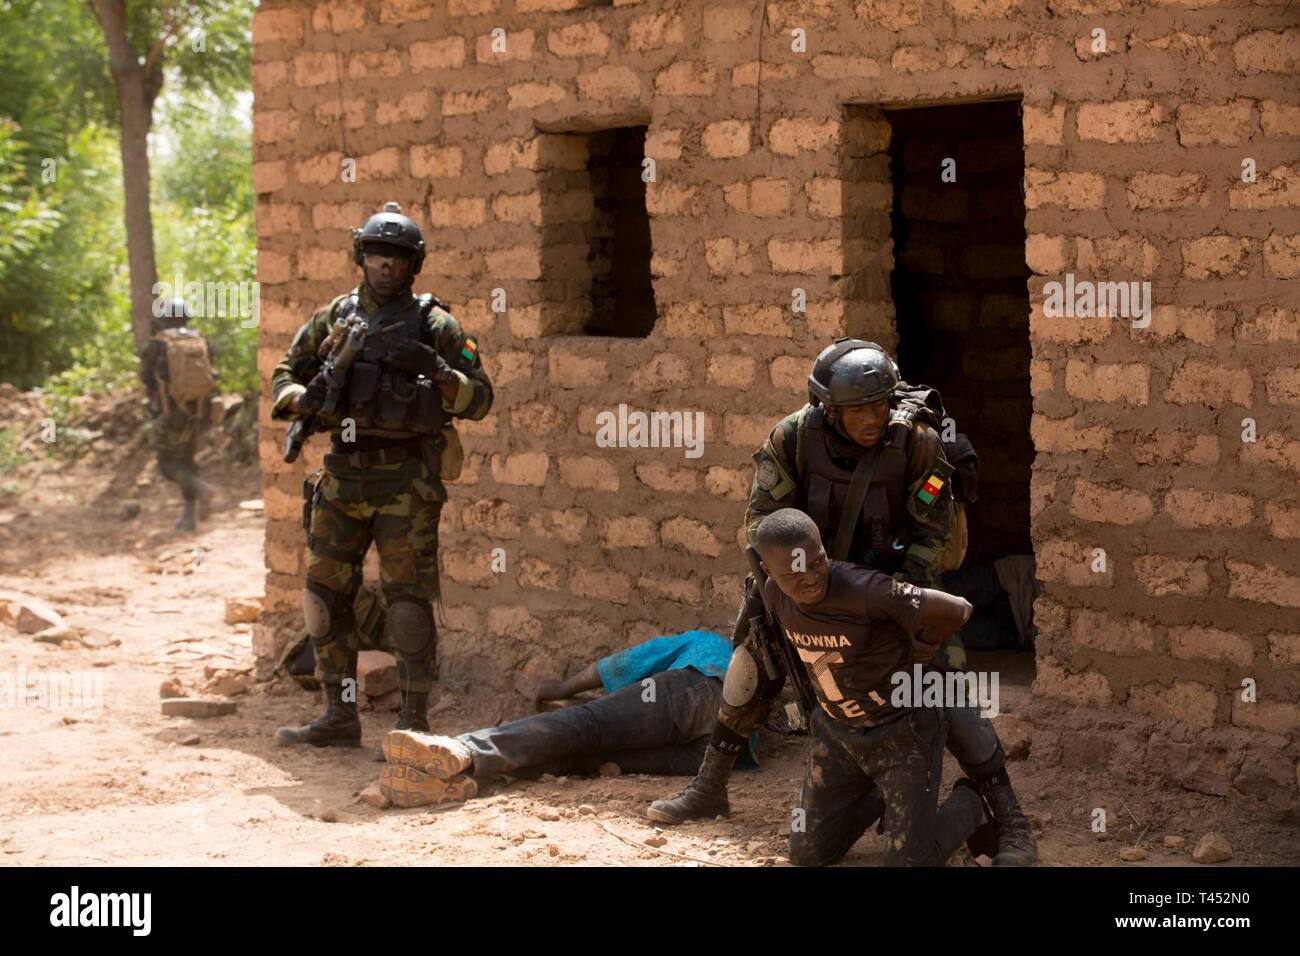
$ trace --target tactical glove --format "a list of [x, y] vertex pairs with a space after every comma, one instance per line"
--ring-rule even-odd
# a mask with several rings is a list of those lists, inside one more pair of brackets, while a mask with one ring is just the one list
[[323, 372], [316, 375], [308, 384], [304, 393], [298, 399], [298, 413], [302, 416], [314, 415], [322, 409], [329, 389], [328, 383]]
[[396, 347], [387, 357], [387, 361], [396, 368], [423, 375], [435, 382], [441, 384], [455, 381], [455, 375], [448, 363], [436, 350], [422, 343], [407, 341]]

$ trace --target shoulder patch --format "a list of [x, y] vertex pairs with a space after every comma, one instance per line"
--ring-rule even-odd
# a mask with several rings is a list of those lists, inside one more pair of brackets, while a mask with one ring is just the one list
[[929, 472], [926, 478], [921, 482], [915, 493], [915, 497], [918, 503], [928, 512], [940, 496], [952, 475], [954, 469], [946, 461], [938, 460]]
[[475, 337], [469, 334], [465, 335], [460, 354], [463, 359], [473, 365], [478, 360], [478, 349]]
[[781, 465], [772, 454], [768, 442], [752, 456], [756, 462], [755, 484], [774, 501], [782, 500], [795, 489], [795, 484]]

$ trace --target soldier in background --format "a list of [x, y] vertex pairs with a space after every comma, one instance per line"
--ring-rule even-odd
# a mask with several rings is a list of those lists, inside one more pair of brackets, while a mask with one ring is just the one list
[[142, 357], [141, 372], [155, 420], [155, 440], [159, 470], [165, 478], [178, 484], [183, 494], [183, 512], [175, 527], [184, 531], [195, 531], [198, 520], [208, 517], [212, 496], [211, 486], [201, 480], [195, 458], [199, 443], [210, 419], [210, 403], [216, 375], [213, 369], [210, 345], [201, 333], [187, 325], [192, 316], [184, 300], [177, 299], [157, 304], [153, 333]]
[[392, 202], [353, 232], [354, 260], [363, 272], [362, 283], [315, 313], [298, 331], [272, 378], [273, 418], [299, 420], [331, 434], [331, 450], [304, 488], [308, 553], [303, 607], [326, 697], [326, 712], [306, 726], [279, 728], [275, 738], [283, 745], [358, 746], [361, 734], [356, 701], [357, 640], [353, 614], [364, 558], [373, 541], [379, 553], [380, 583], [386, 607], [385, 635], [396, 656], [402, 704], [395, 728], [428, 731], [427, 699], [437, 673], [434, 604], [438, 598], [438, 525], [447, 494], [443, 482], [458, 478], [464, 457], [452, 418], [482, 419], [491, 407], [494, 391], [478, 356], [477, 344], [433, 295], [413, 296], [412, 283], [425, 261], [425, 242], [419, 227]]

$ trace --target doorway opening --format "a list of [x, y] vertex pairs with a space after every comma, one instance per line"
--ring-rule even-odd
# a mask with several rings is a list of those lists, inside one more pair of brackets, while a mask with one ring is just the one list
[[891, 214], [894, 266], [890, 281], [898, 334], [897, 361], [907, 382], [937, 387], [956, 429], [970, 438], [981, 460], [978, 500], [966, 508], [970, 546], [953, 590], [988, 599], [962, 634], [971, 650], [1005, 646], [1008, 628], [1025, 647], [1027, 634], [1014, 618], [1023, 616], [1026, 601], [1007, 591], [1008, 557], [1022, 556], [1022, 577], [1032, 584], [1029, 495], [1032, 463], [1028, 269], [1025, 259], [1024, 156], [1020, 100], [1014, 99], [882, 110], [891, 128], [889, 163], [893, 197]]

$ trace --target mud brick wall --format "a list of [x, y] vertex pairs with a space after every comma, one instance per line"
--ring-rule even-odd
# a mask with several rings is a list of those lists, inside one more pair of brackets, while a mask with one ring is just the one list
[[[476, 336], [499, 392], [491, 417], [463, 428], [469, 460], [444, 517], [445, 674], [502, 689], [656, 632], [729, 622], [740, 578], [739, 527], [753, 450], [777, 419], [800, 403], [809, 359], [834, 335], [851, 332], [896, 345], [891, 275], [889, 130], [879, 108], [1022, 96], [1032, 397], [1032, 539], [1046, 591], [1039, 604], [1037, 700], [1067, 715], [1044, 731], [1066, 761], [1139, 757], [1212, 790], [1294, 743], [1300, 730], [1300, 299], [1299, 30], [1285, 3], [1195, 0], [862, 0], [855, 2], [690, 3], [558, 0], [347, 0], [313, 4], [267, 0], [254, 20], [255, 158], [264, 376], [310, 311], [354, 282], [347, 229], [388, 199], [400, 201], [426, 229], [431, 249], [422, 279]], [[581, 228], [596, 212], [567, 174], [585, 169], [583, 133], [641, 125], [658, 174], [647, 190], [657, 322], [645, 339], [575, 336], [590, 312]], [[319, 443], [296, 468], [280, 463], [282, 431], [262, 402], [269, 605], [290, 615], [300, 592], [299, 482], [320, 455]], [[594, 414], [623, 402], [637, 408], [705, 412], [706, 454], [690, 461], [677, 450], [596, 448]], [[1152, 281], [1156, 311], [1146, 330], [1121, 319], [1046, 318], [1042, 286], [1068, 272], [1089, 280]], [[1265, 773], [1294, 788], [1294, 765], [1269, 758]], [[491, 572], [492, 548], [507, 550], [508, 572]], [[507, 312], [490, 311], [491, 289], [505, 290]], [[1259, 700], [1243, 704], [1238, 691], [1249, 676]], [[1082, 713], [1110, 724], [1072, 732]], [[806, 290], [807, 311], [792, 310], [792, 289]], [[1258, 440], [1242, 442], [1245, 417], [1255, 419]], [[492, 30], [506, 31], [506, 52], [493, 52]], [[345, 159], [356, 159], [356, 182], [340, 178]], [[1091, 52], [1097, 28], [1106, 30], [1106, 52]], [[791, 50], [793, 30], [804, 30], [806, 51]], [[1093, 572], [1094, 549], [1105, 549], [1105, 572]], [[1241, 182], [1247, 157], [1259, 179]]]

